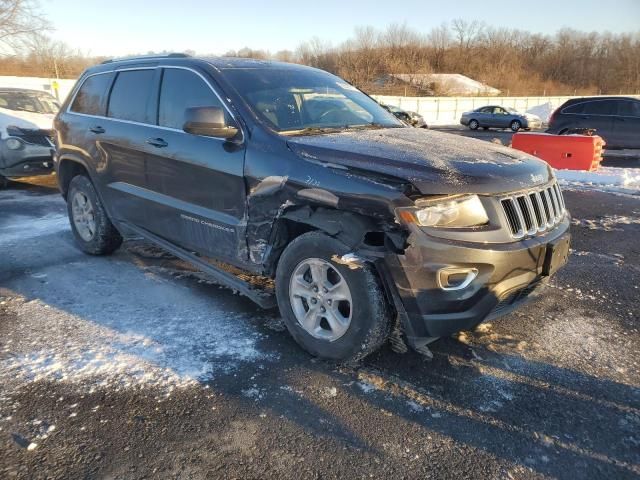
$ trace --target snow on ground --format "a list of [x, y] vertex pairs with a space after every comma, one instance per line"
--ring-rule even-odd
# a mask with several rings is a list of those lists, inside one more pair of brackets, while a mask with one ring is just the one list
[[[258, 347], [263, 336], [251, 322], [257, 308], [233, 295], [207, 295], [194, 290], [187, 284], [159, 274], [140, 259], [132, 259], [126, 248], [109, 257], [86, 256], [75, 247], [61, 197], [47, 195], [48, 208], [40, 210], [37, 196], [30, 197], [18, 214], [0, 215], [0, 314], [15, 326], [4, 333], [0, 347], [0, 385], [8, 387], [41, 380], [66, 382], [88, 390], [107, 385], [113, 389], [136, 388], [156, 388], [166, 393], [178, 388], [230, 374], [245, 364], [269, 360], [275, 355], [265, 353]], [[25, 200], [23, 192], [4, 192], [0, 193], [0, 201], [3, 207], [15, 200]]]
[[635, 194], [640, 194], [640, 168], [630, 168], [602, 167], [596, 171], [592, 172], [569, 170], [556, 170], [555, 174], [562, 186], [569, 189], [588, 190], [598, 190], [612, 193]]

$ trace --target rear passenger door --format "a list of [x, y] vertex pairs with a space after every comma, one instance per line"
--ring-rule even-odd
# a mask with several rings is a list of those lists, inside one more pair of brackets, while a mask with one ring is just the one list
[[233, 263], [247, 259], [245, 234], [246, 228], [244, 220], [246, 196], [243, 172], [244, 164], [244, 145], [217, 138], [189, 134], [183, 131], [186, 109], [192, 107], [217, 106], [227, 112], [228, 121], [236, 123], [211, 85], [202, 75], [191, 69], [175, 67], [164, 67], [162, 73], [158, 98], [157, 125], [152, 133], [147, 134], [147, 139], [153, 147], [147, 158], [146, 173], [148, 194], [147, 209], [149, 213], [148, 226], [150, 231], [186, 249]]
[[604, 138], [607, 143], [612, 144], [613, 140], [612, 134], [613, 130], [613, 123], [614, 105], [611, 100], [591, 100], [584, 103], [582, 114], [577, 116], [580, 122], [579, 126], [583, 128], [591, 128], [596, 129], [596, 134]]
[[103, 160], [98, 170], [102, 177], [108, 204], [115, 220], [128, 222], [143, 227], [147, 225], [148, 215], [145, 209], [146, 199], [145, 161], [149, 150], [153, 148], [146, 141], [154, 135], [155, 128], [152, 124], [155, 113], [152, 93], [160, 71], [155, 68], [143, 68], [118, 71], [109, 95], [106, 118], [96, 119], [92, 132], [96, 139], [99, 152]]

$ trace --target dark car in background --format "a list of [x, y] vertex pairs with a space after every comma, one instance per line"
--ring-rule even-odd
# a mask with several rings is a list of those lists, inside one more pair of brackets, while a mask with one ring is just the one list
[[47, 175], [53, 173], [53, 163], [52, 159], [53, 145], [52, 140], [53, 132], [52, 127], [54, 116], [58, 111], [59, 105], [56, 99], [48, 93], [42, 91], [13, 88], [0, 88], [0, 187], [6, 185], [7, 179], [39, 175]]
[[360, 359], [384, 343], [393, 330], [418, 351], [428, 343], [507, 312], [532, 296], [568, 260], [570, 219], [552, 169], [545, 163], [522, 152], [477, 140], [408, 127], [364, 93], [332, 74], [305, 66], [245, 59], [172, 56], [110, 61], [85, 71], [56, 118], [56, 169], [76, 242], [88, 254], [102, 255], [114, 252], [125, 238], [146, 238], [266, 307], [278, 306], [289, 331], [297, 342], [314, 355], [339, 360]]
[[635, 149], [640, 149], [640, 100], [632, 97], [586, 97], [568, 100], [551, 115], [547, 132], [555, 134], [565, 134], [581, 130], [595, 130], [595, 134], [600, 136], [606, 141], [606, 148]]
[[461, 124], [467, 126], [472, 130], [480, 128], [486, 129], [491, 128], [499, 128], [504, 129], [508, 128], [515, 132], [521, 129], [529, 130], [542, 127], [542, 121], [538, 116], [526, 113], [521, 113], [516, 110], [511, 108], [493, 105], [481, 107], [471, 111], [463, 113], [460, 120]]
[[381, 104], [382, 106], [390, 112], [397, 118], [407, 124], [416, 128], [429, 128], [423, 116], [415, 112], [409, 111], [404, 110], [398, 107], [389, 105]]

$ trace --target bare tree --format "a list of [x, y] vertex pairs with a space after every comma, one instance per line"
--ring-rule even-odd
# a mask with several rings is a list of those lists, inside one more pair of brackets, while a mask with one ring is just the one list
[[36, 0], [0, 0], [0, 50], [14, 50], [19, 47], [25, 39], [34, 34], [40, 34], [50, 29], [49, 22], [39, 13], [39, 5]]

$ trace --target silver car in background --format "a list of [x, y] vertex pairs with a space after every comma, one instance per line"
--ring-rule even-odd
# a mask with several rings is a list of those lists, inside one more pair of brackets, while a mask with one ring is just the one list
[[543, 123], [538, 116], [525, 113], [521, 113], [512, 108], [499, 106], [484, 106], [468, 112], [463, 113], [460, 120], [461, 124], [467, 126], [472, 130], [480, 128], [486, 129], [491, 128], [500, 128], [504, 129], [508, 128], [515, 132], [523, 129], [527, 130], [541, 128]]

